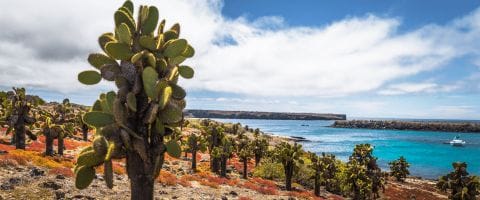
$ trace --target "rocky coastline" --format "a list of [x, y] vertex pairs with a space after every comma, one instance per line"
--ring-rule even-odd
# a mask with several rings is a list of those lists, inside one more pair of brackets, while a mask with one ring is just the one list
[[419, 122], [409, 121], [387, 120], [337, 120], [330, 126], [336, 128], [351, 128], [374, 129], [402, 130], [432, 131], [455, 132], [459, 132], [480, 133], [480, 123], [466, 122]]

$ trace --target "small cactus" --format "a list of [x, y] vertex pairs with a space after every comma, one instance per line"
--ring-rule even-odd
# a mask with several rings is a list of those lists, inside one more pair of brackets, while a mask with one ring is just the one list
[[165, 23], [164, 19], [158, 26], [159, 10], [153, 6], [140, 6], [138, 10], [138, 18], [134, 19], [134, 12], [133, 3], [128, 0], [114, 14], [115, 30], [111, 33], [105, 33], [101, 35], [98, 41], [103, 53], [90, 54], [88, 61], [95, 69], [79, 73], [78, 80], [87, 85], [95, 84], [103, 80], [114, 81], [118, 89], [101, 95], [88, 112], [84, 114], [83, 121], [96, 130], [93, 151], [89, 150], [79, 155], [76, 175], [78, 182], [77, 187], [84, 188], [92, 181], [88, 178], [83, 178], [81, 173], [89, 174], [93, 168], [103, 164], [106, 169], [105, 180], [108, 187], [113, 187], [113, 180], [111, 174], [111, 159], [120, 158], [126, 158], [127, 171], [131, 185], [132, 199], [153, 199], [153, 190], [154, 180], [160, 173], [163, 164], [165, 152], [174, 157], [179, 157], [181, 152], [178, 142], [180, 138], [177, 129], [182, 123], [186, 92], [178, 83], [179, 77], [188, 78], [193, 78], [193, 69], [183, 64], [186, 59], [194, 56], [194, 51], [186, 39], [180, 38], [180, 25], [176, 24], [169, 30], [164, 31]]
[[397, 180], [398, 181], [404, 182], [405, 179], [410, 173], [408, 169], [410, 166], [410, 165], [402, 155], [400, 158], [394, 161], [390, 162], [389, 163], [390, 168], [391, 172], [391, 175], [395, 177]]

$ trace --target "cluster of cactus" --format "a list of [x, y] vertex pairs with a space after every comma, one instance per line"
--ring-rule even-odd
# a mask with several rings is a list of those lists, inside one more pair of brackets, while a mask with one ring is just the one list
[[36, 111], [37, 106], [42, 104], [45, 102], [37, 96], [32, 96], [26, 95], [25, 88], [13, 88], [13, 91], [3, 92], [0, 94], [2, 102], [2, 115], [0, 120], [5, 124], [9, 126], [6, 133], [14, 132], [12, 134], [12, 142], [16, 147], [16, 149], [25, 149], [26, 143], [26, 136], [33, 140], [36, 140], [37, 136], [33, 134], [31, 130], [35, 124], [36, 120], [34, 116], [36, 114], [37, 110]]
[[64, 148], [64, 139], [68, 136], [73, 136], [75, 133], [75, 114], [73, 109], [71, 106], [69, 99], [64, 99], [62, 103], [55, 106], [53, 110], [49, 111], [41, 110], [40, 112], [41, 116], [38, 118], [43, 122], [40, 126], [41, 129], [40, 134], [44, 134], [46, 141], [45, 143], [46, 145], [45, 155], [53, 156], [54, 152], [53, 149], [53, 145], [54, 139], [58, 139], [58, 145], [57, 152], [59, 155], [63, 155]]
[[192, 156], [191, 164], [191, 168], [194, 173], [196, 170], [196, 166], [197, 162], [196, 157], [198, 151], [203, 152], [207, 151], [206, 150], [206, 143], [205, 138], [201, 135], [197, 135], [193, 133], [189, 135], [186, 141], [187, 146], [186, 151], [186, 152], [190, 152]]
[[78, 74], [78, 80], [83, 84], [92, 85], [100, 82], [102, 78], [107, 81], [114, 81], [119, 91], [113, 91], [100, 95], [100, 99], [95, 102], [91, 110], [84, 115], [83, 121], [96, 129], [96, 135], [92, 147], [87, 148], [79, 155], [75, 169], [77, 188], [85, 188], [92, 182], [95, 173], [94, 168], [104, 163], [105, 179], [108, 187], [112, 188], [112, 158], [121, 158], [126, 157], [127, 174], [130, 179], [132, 199], [153, 199], [154, 180], [158, 177], [164, 161], [164, 153], [168, 152], [172, 157], [179, 157], [182, 152], [177, 137], [172, 137], [172, 133], [181, 125], [186, 93], [184, 89], [178, 85], [179, 77], [192, 78], [194, 74], [193, 68], [182, 64], [186, 59], [194, 56], [194, 49], [188, 44], [187, 40], [179, 38], [180, 32], [180, 24], [174, 24], [169, 30], [165, 29], [165, 20], [159, 22], [159, 10], [153, 6], [139, 6], [137, 21], [133, 19], [134, 7], [132, 2], [128, 0], [114, 14], [115, 29], [113, 33], [103, 33], [98, 40], [103, 53], [94, 53], [89, 55], [88, 62], [97, 69], [84, 71]]
[[374, 199], [378, 197], [380, 188], [384, 187], [383, 175], [381, 171], [376, 162], [377, 158], [372, 155], [373, 151], [373, 147], [369, 144], [359, 144], [355, 146], [354, 151], [350, 157], [347, 163], [346, 177], [347, 181], [347, 185], [351, 194], [354, 199]]
[[292, 179], [295, 168], [300, 164], [303, 164], [304, 162], [301, 157], [303, 153], [302, 147], [300, 144], [294, 143], [292, 146], [291, 144], [286, 142], [283, 142], [277, 145], [276, 144], [274, 151], [276, 160], [283, 164], [283, 168], [284, 166], [285, 180], [285, 185], [287, 190], [290, 191], [292, 190]]
[[479, 195], [480, 182], [479, 177], [475, 176], [469, 176], [469, 173], [467, 171], [467, 164], [464, 162], [455, 162], [451, 164], [453, 165], [454, 171], [446, 175], [441, 177], [437, 183], [437, 187], [443, 191], [447, 192], [449, 189], [450, 191], [449, 199], [458, 200], [475, 200], [477, 195]]
[[235, 148], [235, 143], [233, 139], [228, 137], [222, 137], [220, 145], [213, 148], [211, 154], [214, 158], [214, 159], [218, 159], [219, 161], [220, 166], [219, 173], [221, 177], [227, 177], [227, 162], [233, 155]]
[[410, 165], [402, 155], [400, 158], [391, 162], [389, 162], [390, 171], [391, 176], [395, 177], [397, 181], [405, 182], [404, 181], [405, 179], [410, 173], [408, 169], [410, 166]]

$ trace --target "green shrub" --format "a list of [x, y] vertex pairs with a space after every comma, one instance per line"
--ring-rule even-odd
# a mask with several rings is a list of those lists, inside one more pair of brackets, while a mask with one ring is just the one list
[[283, 166], [281, 163], [271, 162], [265, 161], [267, 162], [262, 162], [262, 164], [256, 167], [253, 172], [253, 176], [255, 177], [259, 177], [264, 179], [275, 180], [284, 180], [285, 176]]

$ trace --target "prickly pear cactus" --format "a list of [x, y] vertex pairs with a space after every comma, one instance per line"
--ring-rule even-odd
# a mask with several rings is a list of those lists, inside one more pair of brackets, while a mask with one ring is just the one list
[[[180, 157], [181, 151], [177, 137], [170, 136], [181, 123], [183, 110], [186, 105], [185, 97], [187, 92], [177, 83], [180, 77], [188, 79], [193, 78], [194, 72], [192, 68], [183, 64], [186, 59], [194, 56], [194, 50], [187, 40], [180, 38], [180, 24], [174, 24], [170, 29], [166, 29], [166, 23], [163, 19], [159, 24], [159, 10], [154, 6], [140, 6], [136, 20], [134, 20], [134, 9], [132, 1], [127, 1], [114, 14], [115, 31], [101, 35], [98, 41], [103, 52], [90, 54], [87, 60], [95, 69], [79, 73], [78, 80], [82, 83], [88, 85], [97, 84], [102, 80], [114, 82], [118, 89], [101, 95], [89, 111], [83, 117], [83, 121], [96, 129], [96, 134], [93, 144], [93, 148], [88, 149], [79, 155], [76, 170], [76, 186], [81, 189], [87, 187], [92, 181], [94, 177], [93, 169], [103, 164], [106, 172], [111, 173], [111, 158], [126, 158], [127, 166], [127, 172], [131, 182], [132, 199], [153, 199], [153, 181], [158, 176], [163, 163], [165, 151], [175, 157]], [[107, 185], [113, 187], [111, 174], [105, 174]]]
[[5, 133], [9, 133], [13, 131], [12, 138], [12, 144], [15, 144], [16, 149], [25, 149], [26, 143], [26, 136], [33, 140], [36, 140], [36, 136], [31, 131], [29, 127], [34, 124], [37, 120], [33, 117], [36, 111], [36, 107], [44, 103], [42, 99], [36, 96], [27, 96], [25, 88], [13, 88], [13, 91], [7, 92], [3, 99], [2, 106], [4, 109], [3, 118], [9, 127]]
[[69, 99], [64, 99], [62, 103], [57, 105], [51, 110], [42, 110], [39, 112], [40, 116], [39, 119], [43, 122], [40, 127], [41, 129], [40, 134], [44, 135], [46, 139], [46, 146], [45, 155], [53, 156], [54, 152], [53, 149], [53, 145], [54, 139], [57, 139], [58, 145], [57, 151], [59, 155], [63, 155], [64, 148], [64, 138], [68, 137], [72, 137], [75, 133], [75, 114], [73, 109], [70, 103]]

